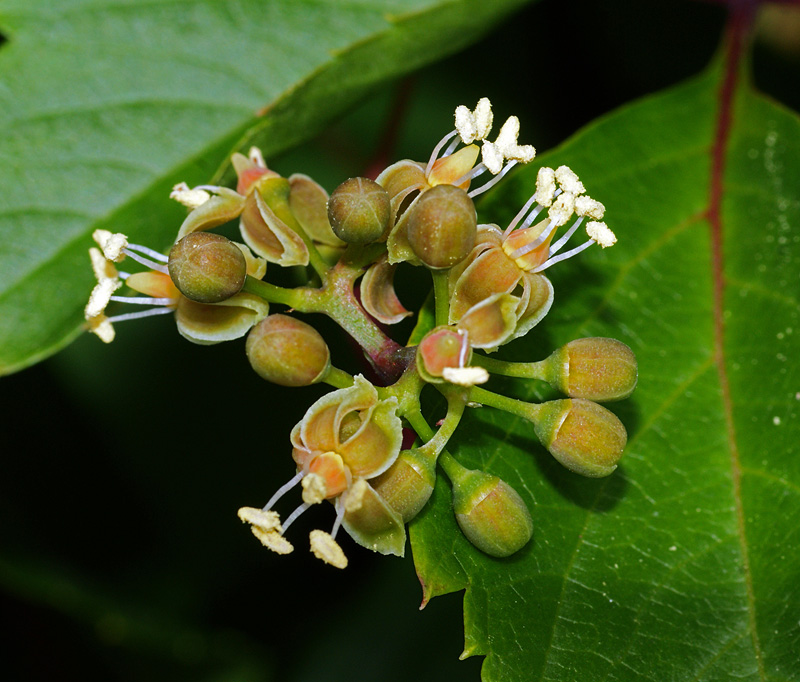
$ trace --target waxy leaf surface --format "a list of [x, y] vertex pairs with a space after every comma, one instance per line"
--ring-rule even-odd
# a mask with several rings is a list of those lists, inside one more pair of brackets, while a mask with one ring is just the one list
[[[582, 680], [799, 680], [800, 676], [800, 367], [800, 123], [796, 114], [760, 96], [733, 62], [723, 59], [696, 80], [629, 106], [595, 123], [518, 174], [481, 207], [503, 224], [533, 191], [537, 167], [568, 164], [582, 177], [590, 195], [607, 205], [606, 221], [620, 240], [611, 250], [593, 249], [550, 270], [557, 294], [551, 313], [529, 337], [502, 350], [501, 358], [536, 360], [573, 337], [611, 335], [631, 345], [639, 360], [639, 386], [630, 400], [609, 405], [629, 428], [629, 444], [619, 469], [607, 479], [586, 480], [561, 468], [537, 442], [531, 425], [488, 408], [473, 411], [449, 447], [464, 464], [503, 476], [529, 503], [535, 526], [533, 542], [510, 560], [492, 560], [467, 544], [451, 516], [448, 483], [440, 481], [431, 504], [410, 530], [415, 559], [427, 598], [464, 588], [466, 654], [487, 656], [482, 673], [485, 681]], [[510, 379], [493, 386], [533, 400], [545, 392]]]

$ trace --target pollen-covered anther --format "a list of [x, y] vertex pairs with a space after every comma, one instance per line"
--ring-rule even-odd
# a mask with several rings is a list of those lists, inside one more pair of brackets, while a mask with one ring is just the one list
[[253, 534], [265, 547], [279, 554], [287, 554], [293, 552], [293, 547], [290, 542], [283, 537], [279, 516], [276, 512], [247, 507], [238, 509], [238, 516], [245, 523], [249, 523]]
[[123, 260], [125, 256], [124, 250], [128, 247], [127, 237], [121, 233], [113, 233], [107, 230], [102, 229], [98, 229], [94, 231], [92, 236], [94, 240], [100, 247], [105, 258], [111, 261], [118, 262]]
[[519, 119], [515, 116], [510, 116], [504, 124], [499, 133], [495, 143], [502, 153], [505, 159], [526, 163], [530, 162], [535, 156], [536, 151], [534, 147], [530, 145], [518, 145], [518, 139], [520, 124]]
[[318, 474], [312, 473], [308, 473], [302, 480], [301, 484], [303, 489], [302, 498], [305, 503], [310, 505], [320, 503], [327, 497], [328, 493], [327, 487], [324, 478]]
[[558, 182], [561, 188], [566, 192], [570, 192], [575, 195], [580, 195], [585, 193], [585, 188], [577, 176], [568, 166], [563, 165], [555, 170], [555, 178]]
[[591, 221], [586, 226], [586, 231], [591, 240], [599, 244], [603, 249], [614, 245], [617, 240], [613, 232], [603, 222]]
[[575, 202], [575, 213], [581, 217], [588, 217], [598, 221], [603, 219], [605, 212], [605, 206], [601, 203], [586, 195], [576, 197]]
[[543, 167], [538, 170], [536, 185], [536, 192], [534, 196], [535, 201], [542, 206], [547, 207], [552, 205], [555, 195], [556, 188], [555, 177], [555, 173], [553, 169], [548, 167]]
[[108, 278], [104, 278], [94, 287], [84, 311], [85, 318], [87, 321], [100, 316], [104, 313], [105, 309], [110, 301], [113, 294], [121, 285], [121, 281]]
[[566, 224], [574, 213], [575, 205], [575, 195], [570, 192], [562, 192], [555, 200], [549, 209], [548, 214], [551, 224], [557, 226], [561, 226]]
[[321, 530], [313, 530], [310, 534], [310, 551], [317, 557], [326, 563], [338, 568], [343, 569], [347, 567], [348, 561], [343, 551], [331, 535]]
[[470, 144], [476, 140], [484, 140], [488, 135], [491, 130], [493, 119], [493, 115], [489, 99], [484, 97], [479, 100], [474, 110], [470, 111], [466, 106], [462, 105], [458, 106], [455, 111], [455, 127], [462, 140], [466, 144]]
[[473, 366], [466, 367], [446, 367], [443, 371], [443, 378], [449, 382], [461, 386], [468, 387], [487, 382], [489, 378], [489, 374], [485, 368]]
[[192, 210], [196, 209], [210, 199], [211, 195], [206, 191], [202, 189], [191, 189], [186, 182], [181, 182], [173, 186], [173, 187], [168, 197], [178, 202]]

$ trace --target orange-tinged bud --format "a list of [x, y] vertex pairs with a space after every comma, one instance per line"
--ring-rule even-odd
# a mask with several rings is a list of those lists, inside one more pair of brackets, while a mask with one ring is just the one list
[[473, 201], [464, 190], [452, 185], [437, 185], [424, 193], [417, 199], [408, 216], [407, 229], [408, 242], [415, 255], [427, 266], [435, 269], [448, 268], [464, 260], [475, 245], [477, 232], [477, 217]]
[[437, 383], [442, 382], [443, 370], [447, 368], [454, 368], [467, 365], [471, 357], [471, 351], [465, 335], [450, 327], [437, 327], [426, 335], [420, 342], [417, 349], [416, 359], [418, 371], [425, 380]]
[[223, 236], [206, 232], [195, 232], [189, 234], [176, 243], [170, 251], [168, 264], [170, 277], [180, 292], [190, 300], [200, 303], [218, 303], [232, 297], [242, 289], [247, 273], [247, 265], [244, 255], [238, 246]]
[[401, 451], [396, 461], [387, 471], [370, 481], [373, 488], [386, 502], [390, 507], [402, 517], [404, 523], [411, 521], [424, 507], [431, 495], [436, 481], [435, 466], [435, 458], [427, 456], [416, 449]]
[[295, 318], [285, 315], [276, 314], [267, 317], [250, 331], [246, 344], [246, 353], [252, 367], [263, 378], [273, 383], [285, 386], [306, 386], [322, 380], [330, 366], [330, 354], [326, 343], [319, 333], [311, 326]]
[[374, 242], [382, 238], [390, 225], [391, 205], [389, 194], [383, 187], [374, 181], [367, 178], [357, 177], [349, 179], [337, 187], [328, 200], [328, 217], [331, 227], [338, 238], [347, 243], [366, 244]]
[[616, 468], [627, 441], [627, 434], [624, 426], [614, 414], [605, 408], [591, 401], [583, 399], [563, 399], [536, 405], [532, 417], [536, 433], [541, 442], [561, 464], [572, 471], [588, 477], [602, 477], [611, 474]]
[[556, 351], [544, 362], [549, 381], [568, 396], [596, 401], [611, 401], [624, 399], [631, 395], [637, 383], [638, 371], [636, 358], [632, 350], [625, 344], [614, 339], [601, 337], [593, 337], [574, 340]]
[[507, 557], [521, 549], [532, 538], [533, 524], [528, 508], [517, 492], [500, 478], [478, 470], [467, 470], [453, 482], [453, 505], [457, 521], [462, 531], [472, 544], [482, 551], [494, 557]]

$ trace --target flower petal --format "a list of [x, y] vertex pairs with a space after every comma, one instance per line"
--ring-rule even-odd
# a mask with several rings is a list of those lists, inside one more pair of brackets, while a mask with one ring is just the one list
[[471, 308], [493, 295], [510, 293], [514, 290], [522, 277], [522, 272], [512, 260], [508, 258], [501, 248], [493, 247], [480, 254], [463, 272], [452, 287], [450, 305], [450, 322], [454, 323], [461, 319]]
[[384, 256], [368, 268], [361, 281], [360, 291], [362, 304], [369, 314], [379, 321], [385, 324], [395, 324], [413, 313], [404, 308], [397, 296], [394, 288], [393, 279], [396, 266], [387, 263], [387, 256]]
[[262, 197], [260, 191], [254, 191], [247, 196], [240, 220], [240, 229], [245, 242], [254, 252], [267, 260], [284, 266], [299, 265], [307, 265], [309, 261], [308, 249], [302, 239], [296, 232], [277, 216]]
[[355, 541], [367, 548], [382, 554], [404, 555], [406, 535], [402, 519], [365, 480], [359, 479], [352, 485], [345, 498], [345, 512], [343, 520], [343, 526]]
[[398, 456], [402, 443], [402, 423], [396, 414], [397, 406], [397, 399], [393, 397], [382, 401], [368, 412], [368, 418], [364, 419], [362, 414], [362, 423], [354, 433], [338, 446], [337, 450], [354, 477], [373, 478], [388, 469]]
[[203, 345], [209, 345], [242, 337], [256, 324], [268, 315], [269, 305], [261, 298], [248, 293], [240, 293], [218, 304], [203, 304], [194, 302], [184, 297], [180, 298], [176, 311], [176, 322], [180, 334], [192, 342]]
[[510, 294], [496, 294], [474, 306], [458, 321], [458, 328], [467, 332], [471, 347], [493, 350], [506, 341], [515, 330], [517, 323], [516, 310], [518, 299]]
[[294, 174], [288, 178], [290, 184], [289, 205], [293, 214], [309, 238], [318, 243], [331, 246], [344, 247], [345, 243], [335, 235], [328, 220], [327, 206], [328, 194], [321, 186], [308, 176], [301, 174]]
[[244, 206], [244, 197], [234, 191], [227, 188], [220, 188], [217, 194], [189, 213], [179, 229], [176, 242], [191, 232], [209, 230], [232, 220], [239, 216]]

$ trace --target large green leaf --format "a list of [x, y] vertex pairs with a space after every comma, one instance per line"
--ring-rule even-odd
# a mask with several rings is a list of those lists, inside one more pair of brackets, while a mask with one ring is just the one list
[[396, 0], [339, 2], [335, 0], [247, 0], [168, 3], [67, 0], [58, 3], [14, 0], [3, 3], [0, 21], [10, 40], [0, 51], [0, 181], [3, 191], [0, 200], [0, 373], [8, 373], [39, 360], [63, 346], [78, 332], [82, 309], [91, 286], [86, 253], [91, 232], [98, 227], [121, 229], [141, 242], [157, 246], [170, 243], [182, 212], [164, 198], [176, 181], [206, 182], [233, 148], [261, 143], [268, 158], [312, 134], [375, 84], [411, 70], [469, 44], [526, 0]]
[[[426, 599], [465, 587], [466, 655], [484, 654], [484, 680], [800, 680], [800, 418], [800, 300], [800, 119], [757, 94], [735, 67], [723, 60], [694, 81], [630, 106], [586, 128], [555, 152], [536, 160], [554, 167], [566, 162], [582, 177], [590, 193], [607, 205], [607, 219], [620, 241], [612, 250], [594, 249], [551, 271], [557, 292], [553, 311], [532, 336], [506, 349], [517, 358], [539, 359], [572, 337], [600, 335], [618, 337], [633, 347], [640, 362], [640, 384], [631, 400], [612, 406], [629, 428], [629, 444], [620, 469], [608, 479], [587, 480], [560, 468], [537, 442], [530, 425], [489, 409], [473, 411], [451, 445], [462, 462], [504, 476], [528, 501], [536, 525], [532, 544], [504, 562], [490, 559], [469, 545], [453, 523], [448, 486], [441, 481], [429, 506], [412, 528], [412, 544]], [[505, 221], [533, 190], [535, 167], [521, 171], [483, 207]], [[537, 390], [509, 381], [497, 386], [533, 398]]]

